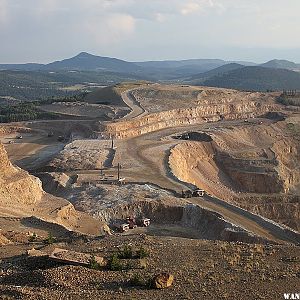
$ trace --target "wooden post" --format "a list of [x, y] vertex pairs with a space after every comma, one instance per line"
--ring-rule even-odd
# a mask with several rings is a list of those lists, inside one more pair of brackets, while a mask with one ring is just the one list
[[120, 179], [120, 163], [118, 163], [118, 182]]

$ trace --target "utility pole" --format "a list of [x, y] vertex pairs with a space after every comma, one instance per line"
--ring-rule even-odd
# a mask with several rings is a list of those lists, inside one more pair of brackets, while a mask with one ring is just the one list
[[119, 162], [118, 164], [118, 182], [120, 179], [120, 170], [121, 166]]
[[114, 147], [114, 139], [112, 135], [111, 137], [111, 148], [113, 151]]

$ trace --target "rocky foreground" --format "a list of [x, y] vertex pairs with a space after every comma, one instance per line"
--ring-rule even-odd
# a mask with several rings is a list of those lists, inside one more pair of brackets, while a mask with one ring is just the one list
[[[124, 236], [116, 235], [98, 239], [76, 238], [66, 241], [59, 241], [51, 245], [44, 245], [38, 241], [21, 245], [7, 245], [0, 248], [1, 261], [0, 266], [0, 289], [1, 299], [130, 299], [269, 299], [283, 299], [283, 293], [295, 293], [299, 290], [300, 274], [300, 248], [296, 246], [261, 245], [193, 240], [167, 237], [163, 238], [143, 235], [134, 235]], [[103, 266], [96, 270], [81, 266], [61, 265], [52, 262], [46, 258], [29, 258], [26, 254], [27, 250], [33, 247], [49, 252], [58, 247], [83, 252], [102, 257], [109, 262], [114, 253], [118, 253], [129, 246], [135, 253], [142, 247], [148, 255], [141, 259], [134, 258], [117, 260], [123, 270], [111, 270], [109, 266]], [[174, 281], [171, 287], [163, 289], [154, 289], [147, 284], [155, 275], [165, 272], [174, 276]]]

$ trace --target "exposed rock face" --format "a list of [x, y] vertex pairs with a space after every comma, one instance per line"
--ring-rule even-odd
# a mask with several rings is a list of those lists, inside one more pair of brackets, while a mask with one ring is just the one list
[[172, 171], [175, 176], [182, 181], [185, 182], [191, 183], [204, 189], [208, 192], [220, 197], [226, 195], [226, 199], [232, 198], [232, 193], [234, 186], [226, 174], [221, 170], [217, 162], [216, 157], [217, 152], [219, 151], [215, 143], [184, 142], [171, 149], [171, 152], [169, 158], [169, 164]]
[[42, 180], [43, 189], [47, 192], [57, 196], [59, 196], [61, 191], [65, 190], [64, 189], [69, 187], [72, 183], [73, 179], [64, 173], [56, 172], [58, 173], [52, 172], [43, 172], [45, 173], [40, 173], [36, 175]]
[[[248, 118], [264, 114], [269, 111], [273, 111], [277, 105], [269, 99], [264, 99], [264, 95], [259, 93], [245, 93], [234, 91], [232, 91], [225, 93], [219, 90], [214, 91], [206, 91], [206, 95], [202, 97], [198, 96], [197, 101], [192, 102], [190, 107], [186, 107], [186, 104], [183, 108], [153, 113], [131, 120], [105, 124], [105, 130], [108, 135], [112, 135], [118, 138], [126, 138], [140, 135], [165, 128], [186, 125], [199, 124], [208, 121], [217, 121], [223, 119], [231, 120], [232, 119], [237, 119]], [[151, 103], [151, 99], [147, 99], [149, 103]], [[215, 100], [219, 98], [219, 102]], [[143, 108], [145, 105], [143, 102]]]
[[222, 164], [225, 171], [229, 176], [237, 185], [242, 191], [254, 193], [274, 193], [285, 192], [286, 187], [284, 180], [280, 175], [280, 173], [277, 168], [278, 162], [275, 160], [253, 160], [237, 158], [233, 157], [229, 154], [221, 153], [216, 158], [220, 165]]
[[46, 193], [43, 191], [41, 181], [37, 178], [18, 168], [13, 166], [8, 159], [7, 154], [3, 146], [0, 143], [0, 216], [11, 216], [24, 218], [33, 216], [43, 222], [55, 223], [61, 225], [69, 230], [98, 235], [102, 234], [107, 230], [107, 226], [102, 222], [97, 221], [85, 214], [77, 211], [71, 203], [64, 199], [55, 197]]
[[36, 205], [41, 199], [44, 193], [42, 189], [41, 183], [39, 179], [31, 176], [26, 172], [17, 167], [12, 166], [12, 165], [8, 159], [6, 151], [0, 143], [0, 206], [3, 206], [5, 208], [10, 207], [14, 207], [17, 209], [23, 205], [25, 206]]
[[153, 224], [164, 226], [172, 225], [187, 229], [191, 228], [197, 232], [197, 238], [226, 240], [227, 238], [233, 241], [242, 241], [251, 243], [256, 242], [264, 242], [265, 240], [244, 230], [243, 228], [236, 226], [225, 220], [218, 214], [200, 207], [200, 206], [191, 204], [183, 199], [176, 198], [167, 192], [151, 186], [148, 187], [148, 191], [138, 193], [136, 189], [142, 190], [146, 187], [132, 185], [131, 189], [128, 185], [119, 187], [115, 186], [112, 192], [109, 192], [111, 187], [107, 185], [102, 186], [87, 188], [84, 193], [80, 192], [76, 194], [70, 194], [70, 201], [73, 199], [75, 207], [86, 211], [95, 218], [108, 223], [113, 223], [117, 220], [125, 220], [128, 216], [145, 217], [150, 218]]
[[[261, 125], [256, 127], [248, 126], [237, 128], [228, 128], [211, 133], [214, 142], [187, 142], [179, 144], [172, 149], [169, 159], [169, 165], [175, 176], [185, 182], [191, 183], [222, 199], [234, 202], [241, 207], [258, 214], [289, 226], [299, 231], [300, 203], [297, 191], [299, 188], [300, 177], [299, 160], [299, 140], [286, 132], [286, 122], [280, 122], [272, 125]], [[292, 195], [295, 190], [296, 194]]]
[[5, 236], [0, 233], [0, 246], [2, 246], [7, 245], [11, 243]]

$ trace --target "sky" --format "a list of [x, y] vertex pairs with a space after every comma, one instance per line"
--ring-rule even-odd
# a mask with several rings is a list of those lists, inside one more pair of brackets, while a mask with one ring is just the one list
[[0, 0], [0, 63], [13, 63], [36, 62], [45, 63], [71, 57], [83, 51], [102, 56], [115, 57], [131, 61], [200, 58], [219, 58], [229, 60], [245, 60], [257, 62], [263, 62], [274, 58], [291, 60], [300, 63], [300, 0]]

